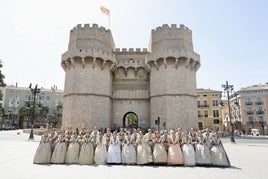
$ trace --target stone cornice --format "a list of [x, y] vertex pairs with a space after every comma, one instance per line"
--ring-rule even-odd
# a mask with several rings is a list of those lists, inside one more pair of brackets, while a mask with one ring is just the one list
[[173, 96], [171, 97], [178, 96], [186, 96], [194, 98], [198, 97], [196, 96], [198, 95], [184, 94], [161, 94], [157, 95], [150, 95], [150, 98], [160, 97], [169, 96]]
[[73, 96], [91, 96], [106, 97], [111, 99], [113, 98], [109, 95], [102, 94], [92, 93], [67, 93], [69, 94], [64, 94], [63, 98], [64, 97]]

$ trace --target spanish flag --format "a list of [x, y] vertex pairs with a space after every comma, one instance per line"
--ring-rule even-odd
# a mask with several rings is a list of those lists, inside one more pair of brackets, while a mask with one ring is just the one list
[[105, 8], [107, 7], [101, 6], [100, 5], [100, 10], [105, 14], [108, 16], [110, 16], [110, 12], [109, 9]]

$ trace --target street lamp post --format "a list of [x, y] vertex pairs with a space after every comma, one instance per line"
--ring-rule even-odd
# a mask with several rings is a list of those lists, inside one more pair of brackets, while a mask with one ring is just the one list
[[230, 137], [230, 141], [231, 143], [235, 143], [234, 134], [234, 126], [231, 120], [232, 118], [231, 114], [230, 101], [230, 97], [229, 92], [230, 94], [233, 90], [233, 85], [229, 85], [228, 82], [229, 81], [226, 81], [226, 85], [222, 85], [222, 89], [223, 87], [225, 92], [226, 90], [227, 94], [228, 106], [229, 116], [229, 120], [231, 128], [230, 134], [231, 133]]
[[30, 117], [32, 117], [31, 120], [31, 129], [29, 139], [32, 140], [34, 139], [33, 129], [35, 114], [35, 109], [36, 95], [41, 92], [40, 91], [41, 89], [37, 87], [38, 85], [36, 84], [35, 88], [32, 88], [32, 84], [31, 83], [29, 87], [32, 93], [34, 99], [33, 102], [32, 116]]

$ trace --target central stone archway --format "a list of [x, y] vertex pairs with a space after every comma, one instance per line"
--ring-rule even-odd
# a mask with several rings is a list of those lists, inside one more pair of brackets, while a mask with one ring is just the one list
[[129, 128], [127, 129], [132, 128], [138, 128], [138, 116], [133, 112], [128, 112], [124, 115], [123, 120], [123, 128]]

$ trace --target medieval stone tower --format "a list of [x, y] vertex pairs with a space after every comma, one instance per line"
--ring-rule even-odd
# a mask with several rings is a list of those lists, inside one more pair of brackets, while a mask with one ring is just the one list
[[192, 32], [182, 24], [179, 28], [175, 25], [158, 27], [151, 32], [151, 37], [149, 45], [149, 51], [145, 48], [141, 49], [115, 49], [111, 31], [94, 24], [92, 26], [85, 24], [84, 26], [78, 25], [71, 30], [68, 51], [62, 55], [61, 65], [65, 71], [65, 85], [63, 111], [63, 118], [62, 125], [64, 129], [69, 126], [78, 127], [86, 127], [91, 128], [95, 126], [104, 127], [126, 127], [133, 126], [125, 116], [130, 113], [136, 116], [135, 127], [156, 127], [155, 120], [160, 119], [160, 129], [167, 128], [167, 129], [181, 127], [185, 129], [192, 127], [197, 127], [196, 83], [196, 72], [200, 66], [200, 56], [193, 51], [192, 36]]

